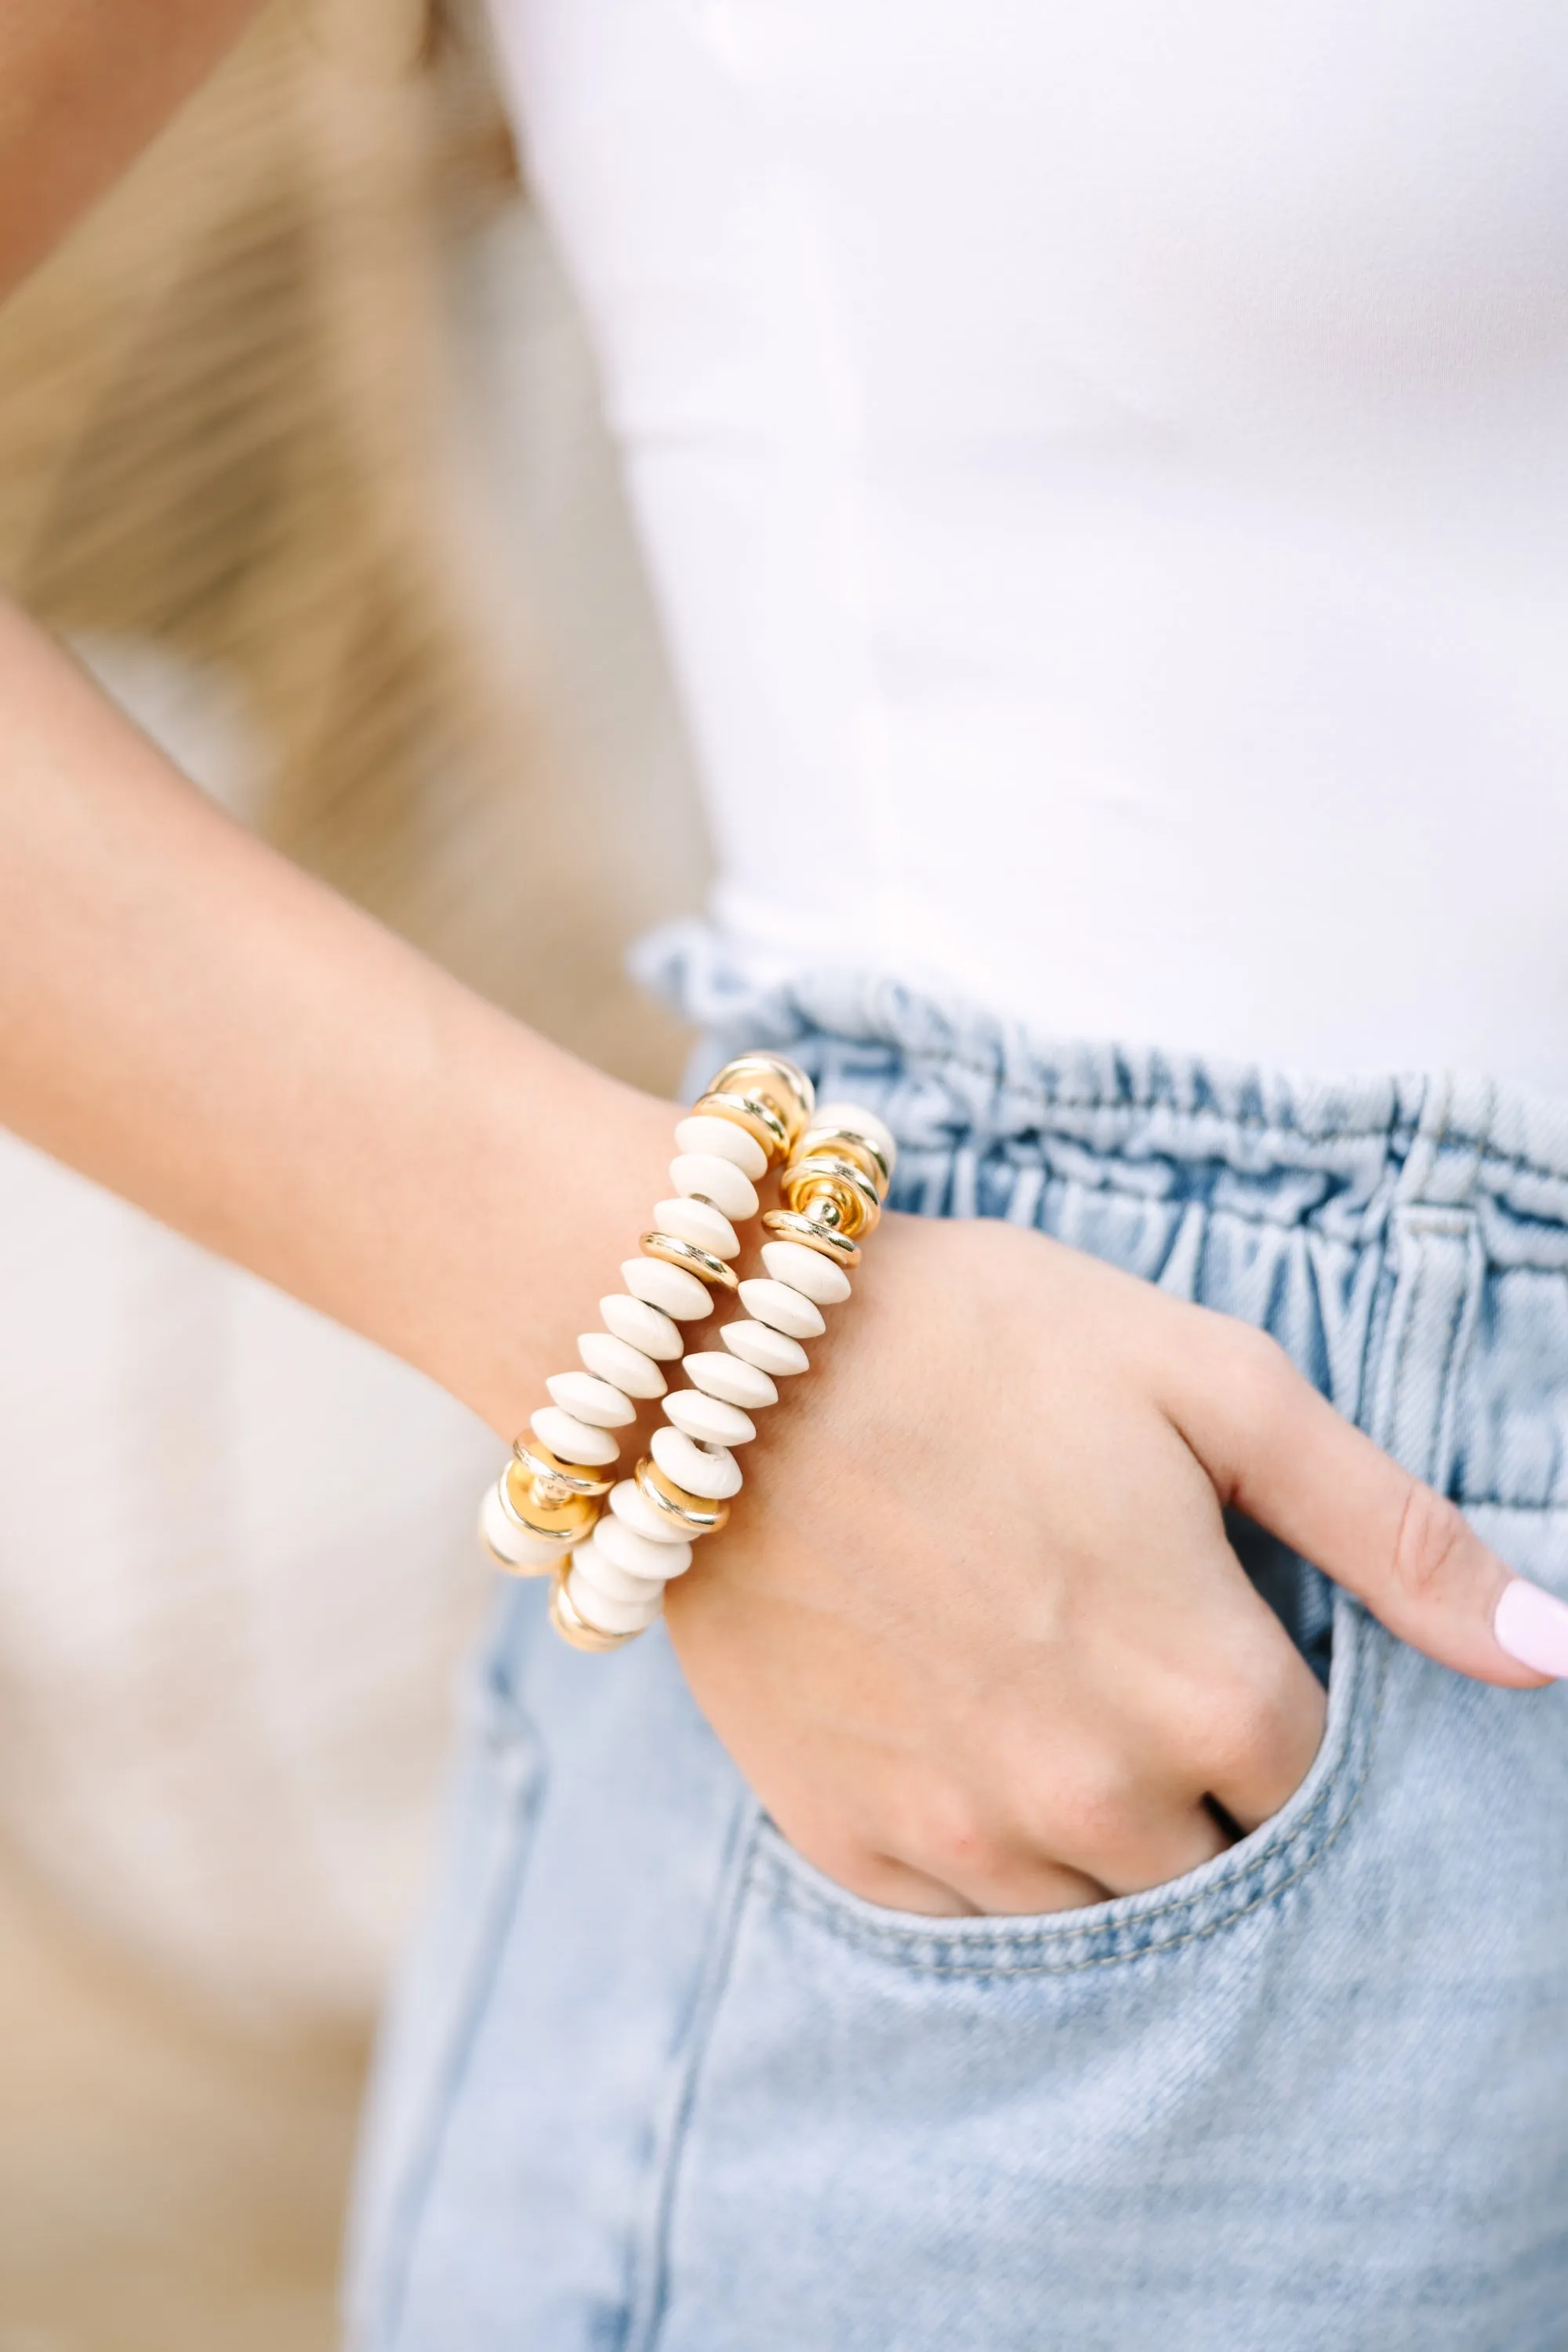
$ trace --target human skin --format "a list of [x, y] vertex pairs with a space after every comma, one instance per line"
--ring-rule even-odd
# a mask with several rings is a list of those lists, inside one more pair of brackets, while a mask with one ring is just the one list
[[[1161, 1882], [1220, 1848], [1231, 1834], [1207, 1800], [1245, 1830], [1273, 1811], [1308, 1770], [1322, 1725], [1322, 1692], [1226, 1544], [1220, 1507], [1233, 1502], [1361, 1594], [1392, 1630], [1459, 1671], [1520, 1687], [1543, 1680], [1500, 1649], [1489, 1625], [1509, 1573], [1457, 1514], [1332, 1412], [1265, 1339], [1035, 1234], [1001, 1224], [888, 1216], [868, 1253], [857, 1299], [748, 1454], [744, 1505], [668, 1598], [668, 1630], [699, 1704], [784, 1832], [826, 1873], [873, 1900], [931, 1912], [1048, 1910]], [[417, 1365], [509, 1438], [565, 1364], [666, 1181], [673, 1108], [605, 1078], [510, 1019], [241, 830], [203, 799], [21, 613], [0, 608], [0, 1120], [142, 1208]], [[54, 10], [0, 10], [0, 222], [24, 220], [0, 255], [12, 276], [37, 256], [219, 54], [243, 7], [61, 2]], [[49, 157], [115, 110], [93, 46], [116, 58], [139, 30], [127, 125], [91, 163]], [[31, 171], [26, 215], [6, 206]]]

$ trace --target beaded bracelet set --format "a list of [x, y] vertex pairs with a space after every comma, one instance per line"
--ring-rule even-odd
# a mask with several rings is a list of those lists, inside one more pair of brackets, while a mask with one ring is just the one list
[[[480, 1537], [494, 1558], [511, 1573], [552, 1573], [550, 1622], [572, 1647], [601, 1653], [630, 1642], [661, 1613], [665, 1584], [689, 1567], [694, 1539], [722, 1528], [743, 1478], [733, 1450], [756, 1437], [752, 1413], [778, 1402], [777, 1380], [808, 1369], [804, 1342], [825, 1330], [822, 1308], [847, 1298], [861, 1241], [877, 1224], [897, 1156], [891, 1133], [876, 1115], [847, 1103], [816, 1106], [810, 1078], [783, 1056], [755, 1052], [727, 1064], [675, 1131], [674, 1197], [658, 1202], [637, 1256], [622, 1264], [623, 1290], [598, 1302], [604, 1328], [578, 1337], [583, 1368], [557, 1374], [481, 1508]], [[757, 1181], [777, 1164], [783, 1206], [763, 1215], [764, 1277], [742, 1280], [731, 1264], [742, 1249], [735, 1225], [758, 1214]], [[614, 1433], [635, 1423], [640, 1402], [658, 1399], [666, 1418], [631, 1478], [614, 1478], [620, 1445]], [[682, 1325], [704, 1320], [722, 1294], [736, 1295], [747, 1316], [721, 1328], [721, 1349], [686, 1354]], [[671, 1390], [667, 1372], [681, 1362], [691, 1384]]]

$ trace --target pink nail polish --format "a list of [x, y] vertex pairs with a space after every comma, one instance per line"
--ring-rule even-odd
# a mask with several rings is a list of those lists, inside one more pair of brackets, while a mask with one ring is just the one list
[[1497, 1642], [1510, 1656], [1539, 1673], [1561, 1678], [1568, 1676], [1568, 1605], [1531, 1581], [1517, 1577], [1506, 1586], [1494, 1612], [1493, 1630]]

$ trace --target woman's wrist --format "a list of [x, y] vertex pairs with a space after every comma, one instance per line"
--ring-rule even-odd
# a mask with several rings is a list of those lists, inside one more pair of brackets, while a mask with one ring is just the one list
[[664, 1187], [676, 1107], [561, 1055], [541, 1095], [539, 1040], [519, 1031], [516, 1077], [509, 1087], [500, 1069], [468, 1109], [476, 1127], [474, 1179], [468, 1200], [456, 1212], [466, 1228], [430, 1271], [435, 1361], [424, 1367], [510, 1441], [544, 1397], [547, 1376], [577, 1360], [576, 1335], [597, 1321], [596, 1299], [617, 1284], [617, 1265], [636, 1249], [650, 1205]]

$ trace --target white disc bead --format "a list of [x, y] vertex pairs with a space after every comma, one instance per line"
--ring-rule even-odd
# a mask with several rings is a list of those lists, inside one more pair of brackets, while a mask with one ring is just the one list
[[751, 1317], [798, 1341], [820, 1335], [826, 1328], [822, 1314], [810, 1299], [777, 1280], [755, 1278], [741, 1282], [738, 1295]]
[[[668, 1549], [682, 1548], [689, 1554], [689, 1541], [647, 1502], [631, 1479], [618, 1481], [608, 1496], [609, 1508], [616, 1522], [633, 1533]], [[682, 1567], [689, 1564], [689, 1559], [681, 1562]]]
[[653, 1213], [653, 1228], [690, 1242], [725, 1261], [740, 1254], [740, 1239], [727, 1216], [708, 1202], [684, 1197], [657, 1202]]
[[683, 1152], [671, 1161], [668, 1171], [672, 1185], [680, 1196], [704, 1198], [729, 1219], [744, 1221], [757, 1214], [760, 1199], [751, 1180], [731, 1161], [712, 1153]]
[[764, 1244], [761, 1254], [768, 1275], [819, 1306], [837, 1305], [850, 1297], [851, 1286], [846, 1272], [820, 1253], [799, 1243], [775, 1240]]
[[707, 1287], [695, 1275], [663, 1260], [641, 1256], [623, 1262], [620, 1268], [626, 1289], [631, 1295], [678, 1320], [700, 1320], [712, 1311], [713, 1300]]
[[685, 1345], [677, 1324], [667, 1315], [640, 1297], [622, 1293], [608, 1296], [599, 1300], [599, 1310], [606, 1330], [618, 1339], [649, 1357], [662, 1361], [679, 1360]]
[[864, 1136], [882, 1151], [890, 1174], [897, 1167], [898, 1146], [890, 1129], [879, 1115], [851, 1102], [831, 1101], [816, 1105], [810, 1121], [812, 1128], [839, 1128]]
[[577, 1343], [579, 1353], [588, 1371], [636, 1399], [656, 1399], [665, 1393], [668, 1383], [657, 1365], [645, 1352], [605, 1331], [579, 1334]]
[[660, 1584], [684, 1572], [690, 1563], [693, 1549], [689, 1539], [651, 1539], [639, 1534], [616, 1513], [605, 1513], [595, 1524], [590, 1541], [583, 1549], [591, 1549], [612, 1562], [625, 1575], [637, 1577]]
[[777, 1403], [779, 1392], [774, 1381], [765, 1372], [741, 1359], [720, 1350], [689, 1353], [683, 1361], [689, 1379], [707, 1394], [751, 1412]]
[[492, 1554], [510, 1568], [533, 1570], [546, 1566], [562, 1558], [562, 1548], [521, 1528], [506, 1510], [495, 1484], [486, 1489], [479, 1515], [479, 1538]]
[[744, 1480], [735, 1457], [724, 1449], [708, 1450], [671, 1425], [655, 1429], [651, 1442], [652, 1457], [668, 1477], [689, 1493], [711, 1500], [725, 1500], [739, 1491]]
[[798, 1342], [764, 1324], [749, 1319], [728, 1323], [718, 1334], [726, 1348], [739, 1359], [774, 1377], [795, 1376], [809, 1369], [809, 1359]]
[[574, 1567], [566, 1580], [565, 1591], [574, 1609], [593, 1630], [605, 1633], [631, 1633], [645, 1631], [661, 1612], [662, 1596], [634, 1604], [612, 1601], [587, 1585], [581, 1570]]
[[670, 1424], [699, 1443], [731, 1447], [752, 1442], [756, 1434], [755, 1424], [742, 1410], [699, 1389], [679, 1389], [667, 1396], [662, 1408]]
[[625, 1427], [636, 1420], [636, 1407], [623, 1391], [609, 1381], [587, 1372], [573, 1370], [551, 1376], [545, 1382], [552, 1402], [564, 1412], [591, 1425], [603, 1428]]
[[555, 1404], [536, 1409], [531, 1416], [530, 1428], [560, 1460], [578, 1467], [604, 1467], [616, 1459], [620, 1450], [617, 1441], [605, 1428], [586, 1424]]
[[735, 1122], [711, 1114], [684, 1118], [675, 1129], [675, 1139], [681, 1154], [710, 1154], [729, 1161], [754, 1182], [766, 1171], [769, 1156], [753, 1136]]
[[572, 1555], [573, 1573], [581, 1575], [587, 1585], [612, 1601], [646, 1607], [661, 1600], [665, 1580], [626, 1572], [591, 1539], [576, 1549]]

